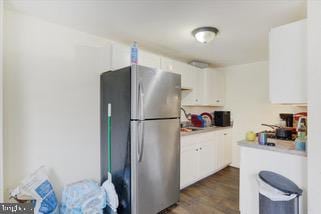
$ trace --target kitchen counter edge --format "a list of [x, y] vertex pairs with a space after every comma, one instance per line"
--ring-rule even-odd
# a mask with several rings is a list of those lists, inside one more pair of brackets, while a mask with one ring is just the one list
[[242, 141], [238, 141], [238, 145], [241, 146], [258, 149], [264, 150], [277, 152], [284, 153], [292, 155], [295, 155], [307, 157], [307, 152], [305, 151], [300, 151], [292, 149], [281, 148], [277, 146], [273, 147], [271, 146], [261, 145], [256, 142], [253, 142], [245, 140], [240, 140]]
[[198, 134], [209, 132], [221, 130], [228, 129], [232, 128], [232, 126], [222, 127], [212, 126], [214, 127], [208, 127], [201, 129], [197, 131], [185, 132], [181, 132], [181, 136], [183, 137], [184, 136], [188, 136]]

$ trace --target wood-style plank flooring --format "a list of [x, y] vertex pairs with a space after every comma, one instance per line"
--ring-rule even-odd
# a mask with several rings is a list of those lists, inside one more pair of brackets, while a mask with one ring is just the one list
[[170, 214], [239, 214], [239, 169], [231, 167], [228, 167], [182, 190], [180, 197], [180, 202], [175, 206], [165, 211], [165, 213]]

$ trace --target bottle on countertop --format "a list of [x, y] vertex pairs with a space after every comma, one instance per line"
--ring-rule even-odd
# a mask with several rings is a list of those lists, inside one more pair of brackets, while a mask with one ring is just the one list
[[136, 41], [134, 41], [133, 45], [131, 47], [131, 55], [130, 57], [131, 61], [131, 65], [137, 65], [138, 63], [138, 45]]
[[303, 139], [306, 137], [307, 128], [306, 127], [304, 123], [305, 122], [300, 122], [299, 126], [298, 127], [297, 134], [298, 132], [297, 136], [298, 134], [298, 138]]
[[301, 121], [298, 126], [297, 131], [297, 138], [295, 140], [295, 146], [297, 150], [305, 151], [306, 150], [307, 136], [307, 129], [305, 124], [304, 121]]

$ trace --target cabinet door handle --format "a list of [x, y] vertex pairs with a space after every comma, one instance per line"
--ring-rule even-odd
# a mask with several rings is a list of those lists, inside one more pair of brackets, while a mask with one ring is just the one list
[[197, 151], [198, 151], [198, 149], [194, 150]]
[[202, 148], [199, 149], [202, 150]]
[[224, 135], [227, 135], [227, 133], [224, 133]]

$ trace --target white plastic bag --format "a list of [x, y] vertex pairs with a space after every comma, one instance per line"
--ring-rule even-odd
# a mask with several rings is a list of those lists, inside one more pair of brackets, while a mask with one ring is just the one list
[[266, 197], [273, 201], [289, 201], [297, 197], [297, 194], [293, 194], [289, 195], [271, 186], [265, 182], [258, 176], [257, 179], [259, 186], [259, 192]]
[[52, 214], [57, 212], [58, 202], [52, 186], [47, 176], [48, 168], [43, 166], [37, 170], [33, 173], [24, 179], [17, 188], [10, 192], [10, 196], [17, 198], [20, 196], [28, 196], [36, 201], [35, 208], [34, 207], [35, 213], [44, 214]]
[[60, 210], [60, 214], [82, 214], [103, 213], [103, 210], [106, 206], [106, 193], [104, 188], [100, 187], [98, 183], [94, 181], [90, 180], [85, 180], [70, 184], [65, 186], [62, 195], [62, 202]]

